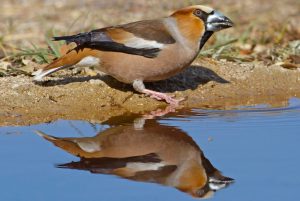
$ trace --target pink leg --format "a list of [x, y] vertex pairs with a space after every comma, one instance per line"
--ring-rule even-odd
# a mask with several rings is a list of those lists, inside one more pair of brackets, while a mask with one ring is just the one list
[[157, 117], [161, 117], [166, 115], [172, 112], [176, 112], [176, 110], [177, 106], [173, 105], [167, 105], [169, 106], [165, 106], [167, 107], [163, 109], [158, 109], [154, 111], [151, 111], [150, 113], [143, 115], [143, 118], [146, 119], [153, 119]]
[[145, 89], [141, 92], [144, 93], [157, 100], [164, 100], [168, 103], [172, 105], [176, 105], [175, 106], [179, 105], [180, 102], [184, 100], [184, 98], [180, 99], [175, 99], [171, 96], [168, 95], [164, 93], [158, 92], [152, 90], [146, 89]]
[[175, 99], [171, 96], [168, 95], [164, 93], [158, 92], [152, 90], [146, 89], [142, 80], [136, 80], [133, 82], [133, 86], [135, 90], [141, 93], [143, 93], [150, 96], [150, 97], [155, 99], [158, 100], [164, 100], [168, 103], [174, 106], [178, 106], [180, 102], [184, 100], [184, 98], [180, 99]]

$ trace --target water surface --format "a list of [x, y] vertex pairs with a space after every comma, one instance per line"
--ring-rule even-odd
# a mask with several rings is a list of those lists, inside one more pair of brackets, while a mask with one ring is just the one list
[[[254, 107], [241, 107], [236, 110], [225, 111], [219, 110], [205, 110], [197, 109], [172, 112], [164, 116], [151, 119], [131, 114], [113, 118], [101, 124], [93, 124], [88, 122], [61, 120], [55, 122], [23, 127], [0, 127], [0, 155], [1, 159], [0, 174], [0, 200], [195, 200], [195, 197], [208, 197], [212, 200], [295, 200], [300, 198], [299, 194], [300, 178], [298, 171], [300, 167], [300, 134], [300, 101], [292, 98], [288, 106], [281, 108], [269, 108], [266, 104]], [[35, 134], [35, 130], [57, 137], [45, 139]], [[57, 139], [68, 137], [68, 139]]]

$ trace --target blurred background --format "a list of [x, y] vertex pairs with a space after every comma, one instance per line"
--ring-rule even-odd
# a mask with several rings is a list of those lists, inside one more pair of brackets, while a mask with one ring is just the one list
[[170, 0], [70, 0], [2, 0], [0, 8], [0, 76], [15, 75], [21, 73], [29, 74], [38, 65], [49, 62], [60, 54], [60, 48], [62, 44], [54, 43], [50, 40], [53, 35], [66, 35], [86, 31], [97, 28], [146, 19], [158, 18], [167, 16], [177, 9], [186, 6], [196, 4], [206, 4], [224, 13], [235, 22], [236, 27], [216, 34], [207, 44], [201, 55], [215, 59], [223, 59], [236, 62], [263, 62], [267, 65], [280, 64], [287, 68], [298, 68], [300, 61], [299, 55], [300, 51], [300, 0], [246, 0], [242, 1], [238, 0], [184, 0], [180, 1]]

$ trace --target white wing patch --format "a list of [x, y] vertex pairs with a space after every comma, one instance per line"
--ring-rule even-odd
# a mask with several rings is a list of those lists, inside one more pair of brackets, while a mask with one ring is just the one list
[[128, 39], [124, 44], [125, 46], [139, 49], [145, 48], [146, 49], [158, 48], [161, 49], [164, 47], [164, 44], [160, 43], [156, 42], [158, 41], [150, 40], [146, 40], [141, 38], [135, 37]]
[[77, 142], [77, 143], [80, 148], [86, 152], [91, 153], [101, 151], [101, 147], [98, 143], [92, 142]]
[[162, 163], [150, 163], [134, 162], [129, 162], [131, 163], [127, 163], [126, 167], [132, 169], [136, 171], [142, 171], [157, 170], [162, 167], [166, 165]]
[[90, 56], [86, 56], [88, 57], [83, 58], [81, 61], [76, 64], [76, 66], [81, 67], [96, 66], [100, 64], [100, 59], [96, 57]]

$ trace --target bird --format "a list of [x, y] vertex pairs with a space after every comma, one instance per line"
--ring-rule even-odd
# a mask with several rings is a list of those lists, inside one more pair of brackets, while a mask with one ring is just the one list
[[57, 147], [75, 156], [80, 157], [80, 161], [60, 164], [56, 167], [62, 168], [84, 170], [96, 174], [107, 174], [114, 175], [134, 181], [155, 183], [175, 188], [194, 197], [205, 197], [212, 196], [215, 191], [222, 189], [233, 183], [234, 179], [222, 175], [222, 173], [212, 165], [198, 145], [189, 135], [182, 130], [178, 128], [166, 125], [161, 125], [157, 119], [134, 118], [134, 123], [123, 122], [119, 123], [114, 122], [112, 126], [106, 130], [99, 132], [96, 136], [75, 138], [73, 137], [56, 137], [48, 135], [40, 131], [36, 131], [37, 134], [53, 144]]
[[65, 41], [67, 45], [73, 43], [75, 47], [70, 49], [67, 53], [43, 68], [34, 72], [34, 81], [42, 81], [43, 77], [59, 70], [67, 68], [75, 65], [84, 67], [93, 66], [100, 71], [105, 73], [124, 83], [132, 85], [134, 90], [155, 99], [164, 101], [172, 105], [177, 105], [184, 99], [177, 99], [164, 93], [145, 88], [145, 82], [153, 82], [167, 79], [177, 74], [187, 67], [195, 60], [203, 46], [213, 34], [215, 32], [232, 27], [234, 24], [231, 20], [220, 12], [210, 7], [202, 5], [194, 5], [177, 10], [169, 16], [164, 18], [149, 20], [144, 20], [121, 25], [111, 26], [69, 36], [54, 37], [53, 41]]

